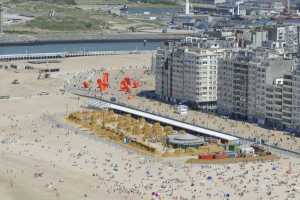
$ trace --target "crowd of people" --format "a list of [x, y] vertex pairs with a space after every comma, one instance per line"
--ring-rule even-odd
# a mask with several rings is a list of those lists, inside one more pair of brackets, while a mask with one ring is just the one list
[[[153, 78], [144, 71], [146, 70], [135, 70], [131, 68], [127, 68], [122, 71], [111, 71], [110, 74], [112, 81], [110, 81], [109, 92], [101, 93], [97, 87], [93, 83], [91, 88], [87, 89], [82, 88], [82, 80], [96, 80], [97, 76], [102, 72], [94, 70], [78, 74], [72, 78], [68, 85], [69, 88], [74, 88], [82, 90], [86, 90], [87, 94], [93, 96], [97, 96], [102, 99], [111, 100], [111, 97], [115, 97], [118, 103], [129, 106], [134, 108], [183, 121], [203, 127], [237, 136], [242, 138], [260, 142], [266, 144], [300, 153], [300, 138], [296, 137], [289, 133], [276, 130], [266, 129], [255, 124], [242, 121], [236, 121], [211, 113], [206, 113], [190, 109], [186, 115], [177, 115], [175, 106], [158, 100], [146, 98], [146, 97], [139, 95], [139, 92], [153, 90]], [[136, 95], [132, 99], [128, 100], [128, 95], [120, 91], [119, 90], [118, 80], [125, 74], [134, 74], [134, 78], [143, 77], [143, 87], [138, 91], [134, 91]]]
[[[300, 172], [300, 165], [299, 160], [286, 159], [270, 162], [243, 163], [226, 165], [196, 165], [186, 164], [179, 159], [162, 159], [143, 155], [111, 142], [87, 137], [86, 132], [82, 132], [63, 125], [63, 121], [59, 120], [62, 116], [49, 116], [46, 112], [39, 118], [23, 127], [17, 124], [15, 120], [25, 120], [16, 118], [11, 121], [11, 128], [26, 131], [30, 129], [36, 130], [21, 139], [19, 133], [10, 137], [10, 141], [6, 140], [1, 135], [1, 152], [17, 153], [21, 156], [29, 156], [38, 160], [46, 157], [51, 160], [50, 167], [55, 168], [61, 165], [71, 170], [83, 172], [93, 180], [90, 186], [92, 191], [85, 191], [82, 195], [83, 199], [89, 199], [94, 190], [103, 191], [107, 194], [117, 194], [126, 199], [176, 199], [180, 200], [188, 199], [296, 199], [300, 194], [299, 182]], [[60, 188], [67, 179], [62, 176], [52, 180], [45, 180], [45, 189], [53, 192], [57, 196], [64, 196]], [[35, 179], [42, 178], [47, 172], [39, 170], [31, 177]], [[29, 138], [35, 138], [31, 143]], [[14, 147], [10, 146], [14, 142]]]

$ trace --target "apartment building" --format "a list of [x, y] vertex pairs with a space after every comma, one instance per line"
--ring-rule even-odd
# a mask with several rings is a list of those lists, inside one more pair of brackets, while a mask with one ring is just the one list
[[251, 32], [251, 40], [252, 42], [251, 47], [255, 48], [262, 47], [263, 47], [268, 40], [268, 33], [269, 32], [265, 31], [256, 30]]
[[272, 48], [281, 48], [285, 49], [285, 51], [293, 52], [297, 52], [299, 39], [299, 27], [295, 25], [291, 25], [287, 26], [275, 26], [268, 31], [268, 38], [271, 43]]
[[292, 100], [293, 90], [292, 85], [293, 87], [293, 76], [291, 73], [287, 73], [283, 75], [282, 95], [282, 114], [281, 123], [282, 123], [284, 127], [292, 127], [292, 120], [293, 104]]
[[258, 114], [256, 113], [262, 110], [257, 108], [262, 104], [263, 98], [257, 98], [258, 94], [262, 93], [263, 88], [259, 84], [263, 82], [264, 76], [259, 74], [258, 75], [258, 71], [264, 71], [264, 69], [261, 69], [261, 63], [256, 61], [255, 52], [251, 51], [230, 51], [226, 52], [225, 57], [219, 62], [218, 77], [218, 90], [217, 94], [218, 102], [218, 111], [223, 114], [230, 115], [235, 118], [244, 119], [248, 119], [255, 118]]
[[299, 66], [297, 65], [293, 65], [291, 71], [283, 74], [282, 78], [276, 79], [274, 84], [268, 86], [267, 91], [267, 103], [266, 124], [272, 126], [272, 127], [287, 128], [300, 131], [300, 94], [299, 90], [300, 86], [300, 81], [299, 77], [300, 73]]
[[298, 65], [296, 65], [292, 74], [293, 78], [292, 90], [292, 106], [293, 104], [292, 114], [291, 118], [292, 128], [297, 130], [300, 131], [300, 65], [298, 62]]
[[294, 64], [293, 60], [285, 60], [281, 57], [270, 57], [268, 54], [257, 51], [253, 51], [245, 50], [246, 51], [229, 52], [225, 55], [223, 60], [219, 62], [218, 77], [218, 104], [218, 113], [225, 114], [231, 116], [234, 118], [247, 120], [279, 128], [292, 127], [292, 110], [294, 105], [292, 101], [293, 88], [293, 77], [291, 74]]
[[265, 124], [270, 126], [271, 127], [276, 127], [281, 128], [286, 127], [290, 127], [291, 123], [291, 113], [292, 108], [291, 99], [288, 95], [287, 97], [287, 91], [285, 90], [287, 85], [285, 85], [287, 82], [286, 77], [284, 78], [279, 78], [275, 79], [273, 85], [268, 85], [266, 91], [266, 109]]
[[155, 80], [156, 85], [155, 90], [157, 95], [162, 99], [174, 102], [184, 101], [203, 109], [212, 109], [216, 107], [217, 93], [217, 79], [218, 59], [222, 57], [224, 52], [222, 49], [214, 48], [199, 48], [192, 45], [186, 45], [182, 43], [175, 45], [166, 44], [157, 51], [156, 57]]

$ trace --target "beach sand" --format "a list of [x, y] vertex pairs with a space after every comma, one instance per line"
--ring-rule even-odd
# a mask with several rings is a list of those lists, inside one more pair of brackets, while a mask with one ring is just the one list
[[[159, 192], [162, 199], [212, 199], [216, 200], [223, 199], [262, 199], [297, 199], [300, 195], [300, 159], [292, 156], [283, 156], [280, 160], [269, 162], [241, 163], [222, 165], [197, 165], [186, 164], [184, 159], [170, 158], [155, 158], [141, 154], [103, 139], [94, 136], [87, 131], [73, 126], [64, 121], [65, 114], [75, 111], [82, 110], [81, 106], [86, 100], [69, 94], [62, 94], [58, 89], [63, 88], [64, 78], [75, 72], [84, 71], [101, 66], [117, 67], [121, 65], [128, 66], [150, 66], [151, 55], [124, 55], [120, 56], [87, 57], [67, 59], [58, 65], [62, 67], [62, 71], [49, 79], [37, 80], [37, 72], [23, 72], [17, 73], [5, 70], [0, 70], [0, 95], [9, 95], [13, 98], [6, 100], [0, 100], [0, 192], [1, 200], [21, 199], [36, 200], [60, 199], [64, 200], [99, 199], [131, 199], [156, 199], [152, 196], [152, 192]], [[39, 91], [48, 91], [49, 95], [38, 96]], [[20, 81], [19, 85], [10, 84], [17, 77]]]

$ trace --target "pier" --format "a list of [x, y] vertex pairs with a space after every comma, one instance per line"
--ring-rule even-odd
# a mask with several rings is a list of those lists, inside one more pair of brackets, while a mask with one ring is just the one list
[[117, 55], [136, 54], [149, 53], [153, 53], [156, 51], [148, 50], [137, 50], [135, 51], [87, 51], [71, 52], [67, 52], [47, 53], [40, 53], [20, 54], [14, 54], [4, 55], [0, 55], [0, 61], [22, 60], [44, 59], [55, 59], [64, 58], [75, 57], [90, 56], [94, 56], [113, 55]]

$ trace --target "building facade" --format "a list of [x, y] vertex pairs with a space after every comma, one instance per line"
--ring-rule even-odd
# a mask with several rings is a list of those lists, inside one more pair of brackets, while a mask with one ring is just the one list
[[157, 95], [162, 99], [174, 102], [178, 102], [182, 101], [187, 102], [196, 106], [199, 108], [208, 109], [215, 107], [217, 98], [217, 79], [218, 59], [223, 56], [223, 50], [216, 48], [200, 48], [192, 46], [180, 45], [181, 46], [168, 44], [157, 51], [156, 59], [155, 80], [156, 85], [155, 90]]
[[257, 76], [258, 72], [260, 69], [261, 63], [254, 61], [255, 53], [251, 51], [243, 51], [239, 50], [234, 52], [229, 50], [219, 64], [218, 75], [218, 91], [217, 95], [218, 101], [218, 111], [223, 114], [233, 116], [231, 117], [242, 119], [251, 119], [252, 117], [257, 115], [258, 107], [261, 103], [257, 102], [263, 100], [257, 98], [260, 91], [260, 87], [259, 85], [261, 81], [261, 76]]
[[299, 113], [297, 109], [297, 103], [299, 103], [298, 89], [299, 83], [294, 66], [294, 60], [286, 60], [279, 56], [275, 57], [256, 51], [247, 50], [243, 51], [239, 50], [240, 51], [227, 53], [222, 61], [220, 61], [218, 72], [218, 93], [217, 98], [218, 112], [232, 117], [238, 119], [242, 119], [277, 128], [293, 128], [299, 126]]
[[300, 64], [296, 65], [294, 70], [292, 80], [293, 78], [292, 91], [292, 103], [293, 105], [292, 110], [292, 114], [291, 118], [292, 128], [298, 130], [299, 132], [300, 128]]
[[299, 27], [295, 25], [290, 25], [288, 26], [275, 26], [268, 31], [268, 38], [271, 43], [271, 47], [274, 48], [281, 48], [289, 52], [297, 52], [299, 40]]

